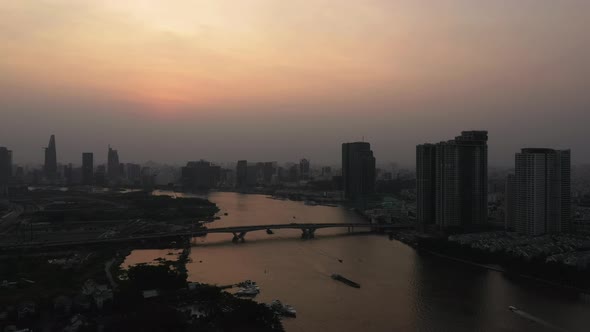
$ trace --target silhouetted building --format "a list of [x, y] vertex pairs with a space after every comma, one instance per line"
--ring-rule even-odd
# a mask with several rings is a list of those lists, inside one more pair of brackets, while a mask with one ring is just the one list
[[310, 164], [309, 160], [305, 159], [301, 159], [299, 165], [299, 169], [300, 179], [303, 180], [309, 180], [310, 178]]
[[236, 187], [242, 189], [247, 187], [247, 182], [248, 164], [246, 160], [240, 160], [237, 162], [236, 175]]
[[6, 147], [0, 147], [0, 196], [6, 195], [8, 192], [8, 186], [10, 179], [12, 175], [12, 151], [7, 149]]
[[118, 151], [113, 149], [109, 146], [108, 151], [107, 172], [108, 180], [111, 182], [115, 182], [119, 181], [120, 177], [120, 167]]
[[374, 193], [376, 174], [376, 161], [369, 143], [365, 142], [356, 142], [352, 143], [342, 143], [342, 175], [345, 199], [353, 201], [364, 202], [369, 194]]
[[254, 187], [260, 185], [269, 185], [274, 182], [278, 175], [276, 162], [263, 162], [249, 163], [245, 160], [239, 160], [236, 169], [236, 188], [241, 189], [245, 189], [249, 187]]
[[152, 171], [150, 167], [142, 167], [141, 172], [141, 179], [142, 177], [141, 183], [144, 190], [152, 190], [155, 185], [155, 179], [157, 175], [153, 172]]
[[417, 191], [417, 223], [423, 230], [427, 227], [436, 223], [435, 213], [436, 209], [436, 145], [432, 144], [424, 144], [422, 145], [418, 145], [416, 151], [416, 169]]
[[298, 165], [295, 165], [295, 164], [290, 167], [289, 166], [288, 175], [288, 181], [291, 182], [297, 182], [299, 178], [299, 169]]
[[51, 180], [55, 180], [57, 177], [57, 164], [56, 147], [55, 136], [51, 134], [50, 140], [48, 145], [45, 149], [44, 170], [44, 174], [47, 179]]
[[66, 184], [70, 185], [73, 184], [73, 166], [71, 163], [67, 165], [64, 165], [63, 170], [63, 176], [66, 182]]
[[141, 185], [141, 166], [138, 164], [131, 163], [127, 163], [126, 166], [126, 171], [127, 179], [128, 179], [130, 183], [137, 185]]
[[516, 214], [516, 199], [517, 195], [516, 178], [514, 174], [509, 174], [506, 179], [505, 188], [505, 229], [511, 231], [515, 230]]
[[277, 169], [276, 162], [264, 162], [262, 166], [262, 172], [263, 176], [262, 180], [264, 184], [272, 184], [274, 181], [276, 177]]
[[198, 161], [187, 162], [187, 166], [181, 168], [181, 174], [183, 187], [188, 190], [207, 190], [216, 187], [220, 181], [221, 167], [214, 165], [207, 161], [202, 160]]
[[126, 169], [125, 164], [123, 163], [119, 163], [119, 177], [120, 179], [124, 179], [127, 178]]
[[435, 144], [426, 144], [417, 146], [417, 209], [418, 221], [423, 225], [435, 223], [439, 228], [460, 227], [482, 224], [487, 221], [487, 141], [488, 137], [486, 131], [464, 131], [461, 135], [452, 140]]
[[254, 187], [258, 185], [262, 180], [263, 176], [262, 174], [262, 170], [263, 164], [261, 163], [257, 163], [250, 165], [250, 163], [247, 167], [246, 178], [246, 186], [249, 187]]
[[93, 153], [83, 153], [82, 156], [82, 183], [85, 185], [92, 185], [94, 182], [94, 166]]
[[552, 234], [571, 231], [571, 159], [570, 150], [562, 150], [527, 148], [516, 154], [515, 163], [516, 163], [515, 178], [516, 183], [515, 228], [520, 233], [531, 235]]
[[96, 169], [95, 175], [94, 178], [94, 183], [97, 185], [102, 186], [106, 186], [107, 184], [106, 173], [106, 169], [105, 165], [99, 165]]

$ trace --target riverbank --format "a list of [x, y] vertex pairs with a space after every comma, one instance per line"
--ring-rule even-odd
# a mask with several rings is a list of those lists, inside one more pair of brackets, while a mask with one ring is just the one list
[[[550, 276], [555, 275], [563, 275], [563, 269], [557, 266], [550, 264], [537, 264], [532, 267], [530, 262], [516, 260], [512, 257], [505, 257], [502, 252], [492, 255], [464, 246], [457, 246], [457, 243], [449, 241], [445, 238], [425, 236], [412, 230], [411, 232], [400, 232], [393, 234], [391, 238], [399, 241], [413, 248], [419, 253], [423, 253], [445, 259], [480, 268], [501, 273], [508, 276], [521, 278], [552, 286], [561, 288], [578, 293], [584, 300], [590, 296], [590, 287], [583, 287], [571, 283], [578, 283], [587, 280], [588, 271], [569, 271], [569, 278], [545, 278], [539, 275], [547, 271]], [[527, 267], [538, 275], [526, 273]], [[511, 264], [501, 265], [509, 260]], [[575, 277], [571, 278], [572, 273]]]

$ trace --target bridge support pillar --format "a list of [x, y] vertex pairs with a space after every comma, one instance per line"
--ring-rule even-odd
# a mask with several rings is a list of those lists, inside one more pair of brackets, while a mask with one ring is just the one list
[[301, 238], [304, 239], [311, 239], [315, 238], [315, 228], [303, 228], [301, 229], [302, 233]]
[[239, 242], [245, 242], [245, 236], [247, 232], [241, 232], [239, 233], [233, 233], [233, 237], [232, 242], [236, 243]]
[[301, 229], [302, 233], [301, 238], [304, 239], [309, 239], [309, 233], [308, 229], [304, 228]]

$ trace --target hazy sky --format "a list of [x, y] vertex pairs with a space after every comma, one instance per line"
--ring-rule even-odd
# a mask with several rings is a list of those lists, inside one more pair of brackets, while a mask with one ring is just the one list
[[490, 131], [490, 165], [511, 164], [514, 152], [524, 146], [572, 148], [574, 162], [590, 162], [590, 1], [586, 0], [361, 0], [117, 0], [91, 1], [0, 0], [0, 145], [14, 149], [15, 162], [41, 162], [42, 148], [54, 133], [57, 139], [59, 161], [80, 163], [82, 151], [94, 151], [98, 160], [105, 160], [108, 143], [118, 148], [122, 162], [154, 160], [165, 162], [182, 162], [200, 158], [216, 161], [231, 161], [239, 159], [288, 161], [306, 157], [318, 163], [339, 161], [342, 142], [365, 139], [372, 143], [378, 161], [414, 165], [416, 144], [449, 139], [466, 129], [486, 129]]

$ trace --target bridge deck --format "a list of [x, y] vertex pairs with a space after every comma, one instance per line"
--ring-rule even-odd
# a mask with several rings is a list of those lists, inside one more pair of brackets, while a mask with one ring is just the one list
[[269, 229], [273, 230], [278, 229], [310, 229], [333, 228], [341, 228], [345, 227], [360, 228], [364, 227], [381, 229], [385, 230], [390, 229], [401, 229], [414, 227], [413, 225], [407, 224], [381, 224], [359, 223], [293, 223], [289, 224], [276, 224], [260, 225], [238, 226], [215, 228], [209, 228], [193, 232], [198, 234], [219, 233], [229, 233], [246, 232]]

